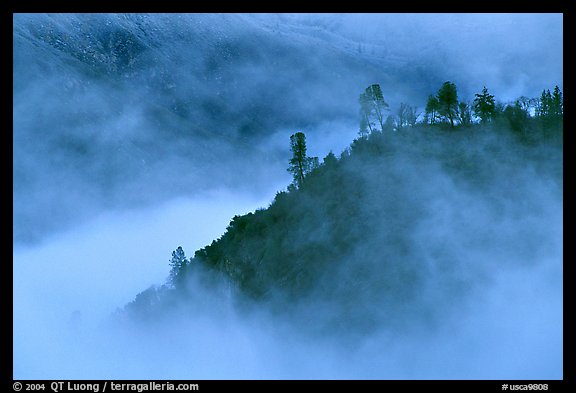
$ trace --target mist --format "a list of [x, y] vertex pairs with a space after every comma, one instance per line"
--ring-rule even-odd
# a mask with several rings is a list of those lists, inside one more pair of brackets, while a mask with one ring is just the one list
[[[556, 14], [15, 14], [13, 21], [13, 201], [13, 375], [19, 379], [563, 379], [562, 151], [539, 149], [528, 165], [523, 151], [511, 140], [483, 137], [482, 144], [461, 144], [466, 153], [485, 164], [495, 157], [491, 168], [457, 175], [436, 154], [443, 149], [430, 135], [410, 145], [406, 156], [383, 161], [387, 168], [349, 164], [370, 193], [355, 206], [367, 220], [382, 219], [375, 232], [363, 236], [367, 251], [357, 247], [321, 283], [331, 289], [313, 291], [301, 302], [270, 307], [245, 299], [223, 278], [208, 286], [201, 275], [191, 278], [189, 293], [149, 322], [127, 319], [121, 310], [146, 288], [161, 288], [168, 278], [170, 253], [181, 245], [188, 256], [223, 236], [232, 217], [268, 207], [291, 180], [287, 169], [290, 135], [297, 131], [306, 132], [309, 155], [323, 158], [332, 150], [338, 157], [358, 135], [358, 96], [371, 83], [380, 83], [393, 113], [402, 101], [417, 106], [422, 113], [427, 98], [447, 79], [456, 82], [459, 98], [471, 101], [484, 85], [504, 104], [523, 96], [538, 97], [543, 89], [563, 85], [563, 15]], [[351, 285], [357, 261], [385, 252], [398, 234], [406, 235], [410, 251], [392, 255], [402, 262], [417, 261], [425, 266], [415, 299], [389, 322], [376, 324], [370, 332], [339, 330], [332, 323], [341, 311], [332, 304], [332, 294]], [[296, 243], [326, 238], [321, 226], [285, 236]], [[375, 321], [386, 321], [394, 308], [367, 301], [362, 312], [373, 313]], [[494, 174], [489, 188], [478, 187], [485, 177]], [[375, 214], [374, 206], [387, 206]]]
[[[269, 149], [270, 143], [282, 147], [293, 130], [304, 129], [310, 137], [323, 136], [310, 145], [321, 152], [340, 151], [354, 136], [358, 119], [357, 96], [368, 85], [376, 81], [384, 85], [386, 99], [394, 111], [402, 100], [423, 109], [427, 96], [446, 80], [452, 80], [458, 85], [460, 97], [470, 100], [486, 84], [503, 103], [521, 96], [536, 97], [544, 86], [562, 85], [562, 15], [552, 14], [526, 14], [504, 15], [480, 14], [427, 15], [417, 14], [279, 14], [153, 14], [15, 14], [14, 19], [14, 88], [14, 241], [30, 243], [41, 240], [44, 235], [93, 217], [103, 209], [147, 205], [213, 188], [254, 189], [269, 190], [268, 185], [285, 175], [286, 149]], [[230, 172], [229, 161], [239, 170]]]

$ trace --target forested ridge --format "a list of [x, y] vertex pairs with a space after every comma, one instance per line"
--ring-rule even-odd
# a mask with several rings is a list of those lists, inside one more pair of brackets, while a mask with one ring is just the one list
[[311, 324], [302, 328], [315, 330], [356, 328], [361, 333], [382, 325], [395, 326], [417, 318], [432, 322], [441, 308], [445, 311], [458, 304], [496, 266], [504, 263], [510, 266], [537, 264], [546, 245], [539, 244], [542, 228], [522, 228], [518, 223], [540, 213], [541, 197], [530, 191], [542, 182], [548, 184], [553, 195], [560, 198], [563, 185], [562, 174], [563, 101], [560, 89], [544, 90], [539, 98], [522, 97], [512, 103], [501, 104], [484, 88], [472, 102], [459, 101], [455, 84], [446, 81], [428, 100], [424, 113], [403, 102], [396, 113], [391, 111], [379, 85], [371, 85], [359, 96], [359, 137], [339, 155], [331, 153], [321, 160], [307, 155], [305, 134], [295, 132], [289, 141], [292, 155], [288, 168], [294, 180], [287, 190], [278, 192], [269, 206], [241, 216], [234, 216], [223, 235], [188, 258], [181, 246], [172, 253], [170, 276], [165, 285], [152, 287], [138, 295], [124, 310], [130, 316], [148, 319], [177, 304], [194, 304], [194, 286], [201, 285], [225, 288], [214, 296], [231, 296], [242, 304], [265, 304], [271, 311], [287, 315], [301, 311], [310, 303], [320, 307], [305, 316]]

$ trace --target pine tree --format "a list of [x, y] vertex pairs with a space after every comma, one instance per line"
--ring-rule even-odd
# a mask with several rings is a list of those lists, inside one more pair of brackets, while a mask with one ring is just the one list
[[537, 107], [536, 114], [538, 117], [543, 118], [545, 119], [549, 117], [551, 113], [552, 96], [549, 90], [543, 90]]
[[295, 187], [300, 188], [304, 182], [305, 176], [313, 170], [319, 167], [319, 162], [318, 157], [308, 157], [307, 154], [306, 139], [305, 134], [301, 132], [298, 132], [290, 136], [290, 146], [291, 144], [292, 157], [289, 162], [289, 166], [287, 170], [293, 175], [293, 183]]
[[331, 150], [330, 151], [323, 160], [323, 162], [324, 166], [329, 167], [335, 166], [338, 161], [337, 159]]
[[172, 257], [169, 262], [170, 267], [171, 267], [169, 275], [169, 284], [175, 285], [182, 277], [182, 273], [184, 269], [187, 265], [188, 261], [183, 250], [180, 245], [176, 250], [172, 252]]
[[481, 94], [476, 94], [473, 103], [473, 110], [475, 115], [480, 118], [482, 123], [486, 123], [490, 121], [494, 118], [496, 109], [495, 101], [493, 95], [489, 94], [487, 88], [484, 86]]
[[552, 94], [550, 101], [550, 114], [556, 118], [559, 118], [563, 116], [563, 98], [562, 93], [557, 85], [556, 85]]
[[304, 178], [306, 171], [306, 145], [305, 134], [301, 132], [298, 132], [290, 136], [290, 144], [292, 153], [292, 157], [289, 162], [290, 166], [289, 166], [288, 170], [293, 176], [293, 182], [298, 188], [303, 184]]

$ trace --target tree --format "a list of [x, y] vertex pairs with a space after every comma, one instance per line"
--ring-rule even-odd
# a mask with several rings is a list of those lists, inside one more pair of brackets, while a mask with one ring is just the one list
[[458, 101], [456, 85], [454, 83], [447, 81], [442, 85], [437, 94], [437, 99], [439, 104], [439, 108], [438, 113], [450, 122], [451, 127], [454, 127], [454, 121], [457, 116], [458, 108]]
[[546, 129], [552, 126], [557, 127], [560, 123], [563, 116], [563, 101], [562, 94], [558, 86], [555, 86], [553, 95], [549, 90], [543, 90], [537, 105], [536, 108], [536, 116], [540, 119], [542, 126]]
[[563, 116], [563, 98], [562, 93], [557, 85], [556, 85], [552, 94], [550, 101], [550, 114], [556, 118], [559, 118]]
[[323, 160], [323, 162], [324, 166], [329, 167], [336, 165], [338, 160], [337, 159], [331, 150], [330, 151]]
[[493, 116], [496, 118], [497, 117], [501, 117], [504, 113], [506, 106], [506, 104], [500, 101], [496, 101], [495, 103], [494, 114]]
[[487, 89], [484, 85], [481, 94], [475, 94], [475, 98], [473, 102], [473, 106], [474, 114], [481, 119], [481, 123], [486, 123], [490, 121], [494, 118], [496, 108], [495, 103], [494, 96], [489, 94]]
[[542, 118], [547, 118], [550, 116], [551, 112], [552, 98], [551, 94], [549, 90], [543, 90], [539, 101], [536, 110], [536, 116]]
[[435, 124], [438, 116], [438, 113], [440, 105], [437, 98], [433, 95], [429, 95], [427, 103], [425, 109], [425, 119], [426, 123], [433, 124]]
[[169, 284], [175, 285], [179, 278], [183, 278], [180, 275], [188, 263], [184, 251], [180, 245], [176, 250], [172, 252], [172, 257], [169, 262], [170, 267], [171, 267], [169, 275]]
[[416, 124], [416, 120], [418, 116], [416, 112], [417, 109], [405, 103], [401, 103], [398, 112], [397, 130], [400, 130], [408, 126], [413, 126]]
[[311, 172], [320, 167], [319, 159], [316, 155], [315, 157], [308, 157], [307, 162], [308, 160], [308, 163], [307, 174]]
[[380, 130], [384, 130], [384, 111], [389, 110], [389, 105], [385, 101], [379, 84], [373, 84], [366, 88], [365, 92], [361, 94], [359, 98], [360, 106], [361, 119], [360, 134], [361, 136], [368, 131], [373, 132], [376, 122], [380, 125]]
[[292, 153], [292, 157], [289, 162], [289, 168], [287, 169], [293, 176], [293, 183], [297, 188], [301, 187], [307, 174], [319, 166], [318, 157], [307, 157], [306, 139], [305, 134], [301, 132], [297, 132], [290, 136], [290, 144]]
[[412, 127], [416, 125], [418, 117], [420, 116], [421, 112], [417, 112], [417, 107], [408, 106], [407, 117], [408, 125]]
[[527, 109], [526, 110], [522, 103], [519, 98], [514, 105], [510, 105], [506, 106], [503, 114], [509, 124], [511, 129], [516, 132], [521, 134], [525, 131], [529, 117], [529, 113]]
[[305, 134], [301, 132], [298, 132], [290, 136], [290, 144], [292, 153], [292, 157], [289, 162], [290, 165], [288, 169], [289, 172], [292, 173], [294, 181], [293, 182], [298, 188], [303, 184], [305, 173], [306, 175], [307, 158]]
[[365, 138], [366, 137], [372, 132], [372, 128], [366, 116], [361, 114], [360, 124], [359, 131], [358, 133], [361, 138]]
[[461, 125], [466, 126], [470, 126], [472, 123], [472, 113], [470, 105], [469, 105], [465, 102], [460, 102], [458, 106], [458, 118]]

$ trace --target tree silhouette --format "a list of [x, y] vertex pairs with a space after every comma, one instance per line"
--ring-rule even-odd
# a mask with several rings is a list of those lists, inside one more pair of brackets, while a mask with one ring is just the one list
[[336, 164], [338, 160], [337, 159], [331, 150], [330, 151], [323, 160], [323, 162], [324, 166], [328, 167], [332, 167]]
[[536, 115], [540, 120], [542, 125], [546, 128], [553, 126], [555, 127], [559, 125], [563, 117], [563, 99], [562, 94], [558, 86], [556, 85], [551, 95], [550, 90], [543, 90], [537, 105], [536, 108]]
[[529, 112], [523, 105], [522, 101], [519, 99], [516, 100], [514, 105], [508, 105], [505, 109], [503, 115], [507, 120], [512, 131], [520, 134], [524, 133], [529, 117]]
[[440, 105], [438, 99], [433, 95], [429, 95], [425, 109], [425, 119], [427, 123], [431, 124], [435, 124], [437, 119]]
[[494, 96], [489, 94], [487, 88], [484, 86], [481, 94], [476, 94], [473, 102], [473, 106], [474, 114], [481, 119], [481, 123], [486, 123], [493, 119], [495, 115], [496, 108], [495, 103]]
[[174, 286], [181, 277], [180, 275], [181, 273], [188, 263], [184, 251], [180, 245], [176, 250], [172, 252], [172, 257], [169, 262], [170, 267], [171, 267], [169, 275], [169, 282]]
[[305, 134], [301, 132], [298, 132], [290, 136], [290, 144], [292, 153], [292, 157], [289, 162], [289, 166], [287, 170], [293, 175], [293, 183], [296, 187], [300, 188], [304, 182], [305, 176], [310, 172], [319, 166], [318, 157], [308, 157], [307, 154], [306, 139]]
[[547, 118], [550, 116], [551, 112], [552, 98], [551, 94], [549, 90], [543, 90], [539, 101], [536, 109], [536, 113], [537, 117], [543, 118]]
[[368, 131], [373, 132], [376, 121], [380, 126], [380, 131], [384, 130], [385, 119], [384, 118], [384, 111], [389, 110], [389, 104], [385, 101], [379, 84], [373, 84], [366, 88], [365, 92], [359, 96], [361, 118], [360, 135], [363, 136]]
[[415, 125], [418, 117], [417, 108], [413, 107], [408, 104], [401, 102], [398, 112], [397, 129], [398, 131], [406, 127]]
[[454, 127], [454, 121], [457, 116], [458, 110], [458, 101], [456, 85], [454, 83], [447, 81], [442, 85], [437, 94], [437, 98], [439, 105], [439, 114], [450, 122], [451, 127]]
[[559, 118], [563, 116], [563, 98], [562, 93], [557, 85], [556, 85], [552, 94], [550, 101], [550, 114], [556, 118]]

